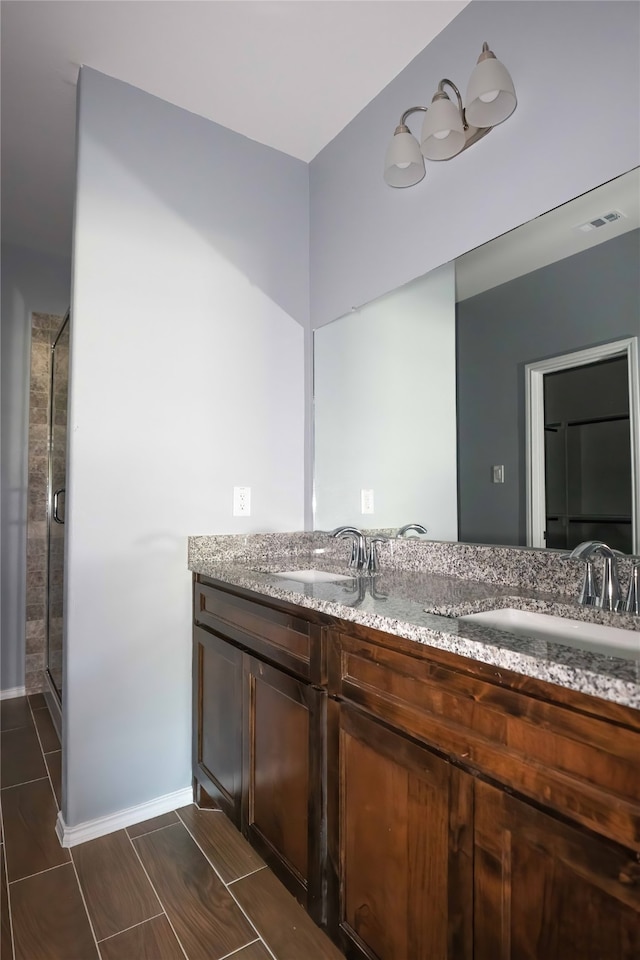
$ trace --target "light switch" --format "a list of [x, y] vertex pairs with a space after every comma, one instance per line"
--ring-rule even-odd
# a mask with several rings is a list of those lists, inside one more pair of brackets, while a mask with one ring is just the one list
[[492, 483], [504, 483], [504, 465], [492, 465]]

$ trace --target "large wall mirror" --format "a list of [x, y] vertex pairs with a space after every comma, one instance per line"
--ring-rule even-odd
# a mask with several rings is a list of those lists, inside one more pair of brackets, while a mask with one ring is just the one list
[[640, 171], [636, 169], [566, 204], [315, 331], [314, 336], [314, 526], [326, 530], [345, 523], [372, 528], [396, 528], [413, 521], [426, 525], [430, 539], [569, 548], [582, 539], [601, 539], [626, 552], [640, 552], [640, 428], [638, 340], [640, 336]]

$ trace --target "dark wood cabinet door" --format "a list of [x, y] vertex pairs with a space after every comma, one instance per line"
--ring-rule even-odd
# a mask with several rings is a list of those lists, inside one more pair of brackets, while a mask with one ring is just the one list
[[636, 960], [640, 955], [640, 865], [635, 855], [578, 827], [566, 824], [528, 804], [483, 783], [476, 782], [475, 806], [475, 960]]
[[210, 797], [215, 800], [234, 823], [240, 827], [242, 764], [242, 651], [216, 635], [195, 626], [194, 631], [193, 696], [194, 705], [193, 768], [199, 789], [203, 788]]
[[329, 825], [331, 860], [338, 873], [339, 911], [329, 924], [334, 937], [349, 958], [362, 957], [388, 960], [471, 960], [472, 844], [473, 791], [471, 778], [429, 751], [348, 706], [331, 703], [331, 726], [335, 715], [339, 733], [330, 735], [332, 744], [338, 741], [338, 769], [331, 769], [331, 819], [336, 812], [339, 823]]
[[275, 872], [318, 923], [324, 920], [324, 907], [322, 894], [324, 789], [325, 724], [324, 713], [326, 695], [312, 686], [254, 658], [245, 655], [245, 691], [248, 695], [248, 714], [244, 731], [243, 832]]

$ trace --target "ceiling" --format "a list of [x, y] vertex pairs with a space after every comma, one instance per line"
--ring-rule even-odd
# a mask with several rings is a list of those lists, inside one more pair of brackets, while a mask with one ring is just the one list
[[[459, 257], [456, 261], [456, 300], [460, 301], [543, 267], [583, 251], [622, 234], [640, 227], [640, 168], [637, 168], [580, 196]], [[581, 227], [614, 212], [621, 214], [620, 218], [612, 222], [604, 222], [585, 231]]]
[[75, 154], [75, 94], [79, 66], [84, 64], [309, 163], [467, 4], [468, 0], [284, 0], [1, 0], [2, 135], [2, 239], [44, 252], [70, 256]]

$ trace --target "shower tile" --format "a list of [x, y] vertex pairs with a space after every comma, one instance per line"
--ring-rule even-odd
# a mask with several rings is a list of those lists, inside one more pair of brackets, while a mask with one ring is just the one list
[[26, 655], [38, 654], [42, 654], [46, 646], [45, 625], [45, 621], [28, 621], [28, 625], [36, 625], [38, 628], [37, 632], [32, 636], [26, 636]]
[[48, 689], [48, 686], [44, 669], [33, 674], [26, 675], [25, 680], [25, 688], [28, 695], [36, 693], [43, 692]]
[[26, 617], [27, 621], [34, 620], [46, 620], [46, 605], [44, 600], [36, 602], [31, 602], [27, 603], [26, 612]]
[[42, 596], [46, 588], [47, 577], [44, 570], [38, 570], [28, 569], [26, 579], [26, 587], [29, 595], [33, 590], [38, 595]]
[[29, 417], [30, 423], [35, 425], [48, 423], [48, 406], [35, 403], [30, 403], [30, 410]]
[[30, 536], [28, 531], [27, 538], [27, 569], [37, 570], [46, 569], [47, 551], [46, 539]]
[[41, 540], [46, 543], [47, 530], [46, 529], [46, 520], [33, 520], [28, 522], [27, 529], [28, 540], [35, 539]]

